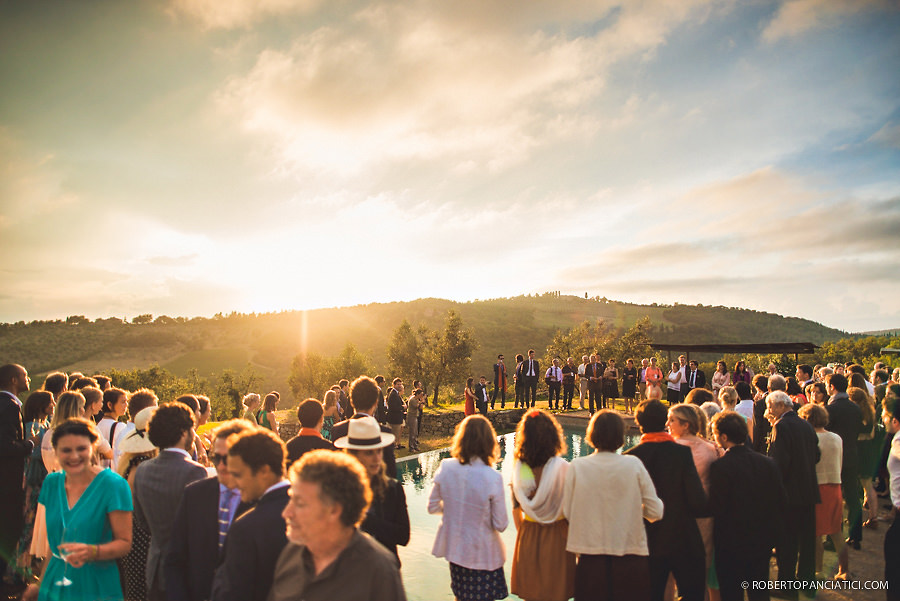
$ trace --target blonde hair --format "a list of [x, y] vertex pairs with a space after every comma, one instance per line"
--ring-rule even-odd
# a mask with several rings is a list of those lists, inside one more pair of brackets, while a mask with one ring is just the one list
[[736, 390], [733, 386], [724, 386], [719, 391], [718, 399], [725, 410], [733, 410], [739, 400], [739, 396]]

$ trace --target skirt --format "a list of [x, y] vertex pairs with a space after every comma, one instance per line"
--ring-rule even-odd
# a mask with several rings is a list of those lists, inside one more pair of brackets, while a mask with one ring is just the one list
[[821, 536], [829, 534], [841, 533], [842, 529], [843, 509], [843, 504], [841, 489], [841, 484], [837, 483], [831, 484], [820, 484], [819, 489], [821, 500], [815, 507], [816, 529], [816, 536]]
[[125, 601], [145, 601], [147, 597], [146, 584], [146, 565], [150, 542], [150, 533], [142, 527], [134, 524], [133, 531], [132, 549], [126, 556], [118, 560], [120, 570], [124, 584], [123, 588]]
[[508, 591], [503, 566], [495, 570], [478, 570], [466, 568], [450, 562], [451, 582], [451, 590], [458, 601], [493, 601], [504, 599], [508, 596]]
[[566, 545], [568, 533], [568, 520], [560, 520], [550, 524], [541, 524], [528, 520], [523, 520], [518, 531], [512, 563], [511, 574], [511, 591], [518, 596], [539, 601], [565, 601], [574, 596], [575, 555], [566, 551]]

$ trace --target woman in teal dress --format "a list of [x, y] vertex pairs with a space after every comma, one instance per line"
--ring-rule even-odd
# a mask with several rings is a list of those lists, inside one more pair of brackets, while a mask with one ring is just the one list
[[263, 408], [257, 413], [257, 421], [259, 426], [272, 430], [277, 435], [279, 432], [279, 425], [275, 416], [274, 412], [280, 399], [280, 395], [276, 390], [266, 395], [263, 404]]
[[31, 584], [23, 596], [24, 601], [114, 601], [123, 599], [116, 559], [127, 554], [131, 546], [132, 522], [132, 498], [127, 482], [115, 472], [92, 465], [91, 458], [100, 435], [93, 422], [75, 417], [60, 424], [53, 432], [52, 442], [62, 470], [48, 475], [41, 490], [39, 502], [45, 509], [49, 543], [52, 553], [39, 587]]

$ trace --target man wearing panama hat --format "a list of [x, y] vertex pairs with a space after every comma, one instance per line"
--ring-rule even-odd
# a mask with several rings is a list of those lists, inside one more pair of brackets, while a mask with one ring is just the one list
[[[350, 396], [352, 404], [356, 408], [356, 412], [350, 419], [357, 419], [367, 416], [374, 417], [379, 395], [379, 389], [375, 380], [366, 376], [361, 376], [352, 383], [350, 390]], [[390, 476], [396, 478], [397, 472], [394, 445], [388, 445], [383, 448], [383, 456], [386, 473]], [[334, 425], [332, 429], [332, 441], [348, 435], [349, 424], [350, 420], [345, 420]], [[380, 426], [380, 432], [391, 433], [391, 429], [387, 426]]]

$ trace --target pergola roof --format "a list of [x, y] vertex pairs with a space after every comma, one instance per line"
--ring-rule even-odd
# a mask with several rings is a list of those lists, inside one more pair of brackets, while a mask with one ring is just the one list
[[650, 348], [663, 351], [673, 351], [691, 353], [714, 353], [731, 354], [746, 353], [769, 354], [774, 353], [797, 354], [812, 354], [820, 347], [810, 342], [787, 342], [783, 343], [739, 343], [717, 344], [664, 344], [652, 343]]

